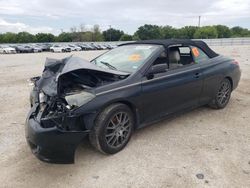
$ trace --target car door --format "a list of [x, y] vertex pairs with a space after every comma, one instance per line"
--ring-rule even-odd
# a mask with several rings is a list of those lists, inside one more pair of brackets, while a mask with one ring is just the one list
[[200, 99], [200, 105], [203, 105], [209, 103], [214, 97], [220, 85], [220, 82], [223, 78], [224, 77], [221, 70], [222, 68], [223, 70], [224, 66], [221, 62], [222, 61], [215, 58], [210, 58], [203, 50], [198, 47], [194, 46], [191, 46], [192, 50], [194, 53], [194, 61], [199, 64], [203, 75], [203, 87]]
[[175, 69], [168, 69], [165, 73], [161, 73], [153, 75], [150, 79], [147, 74], [143, 77], [141, 82], [143, 107], [141, 118], [142, 123], [150, 122], [162, 117], [176, 112], [182, 110], [192, 107], [197, 106], [201, 92], [202, 88], [202, 76], [199, 64], [192, 64], [184, 65]]

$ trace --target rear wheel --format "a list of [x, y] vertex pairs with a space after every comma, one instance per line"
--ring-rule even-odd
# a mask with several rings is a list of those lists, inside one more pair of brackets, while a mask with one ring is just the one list
[[95, 123], [94, 127], [89, 136], [91, 144], [97, 149], [102, 152], [108, 154], [113, 154], [118, 152], [122, 150], [126, 145], [129, 141], [133, 131], [134, 127], [134, 116], [129, 107], [123, 104], [119, 103], [110, 106], [103, 110], [98, 116], [95, 122]]
[[221, 109], [225, 107], [228, 103], [230, 99], [232, 90], [232, 86], [230, 81], [228, 79], [224, 79], [221, 83], [218, 91], [217, 91], [216, 95], [209, 105], [211, 107], [217, 109]]

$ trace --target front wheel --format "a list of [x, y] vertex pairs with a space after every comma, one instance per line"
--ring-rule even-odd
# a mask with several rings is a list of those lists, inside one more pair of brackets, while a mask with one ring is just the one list
[[211, 107], [217, 109], [221, 109], [225, 107], [228, 103], [230, 99], [232, 90], [232, 86], [230, 81], [228, 79], [224, 79], [221, 83], [218, 91], [217, 91], [216, 95], [209, 105]]
[[95, 148], [104, 153], [109, 154], [113, 154], [118, 152], [122, 150], [126, 145], [129, 141], [133, 131], [135, 122], [133, 113], [127, 105], [119, 103], [117, 103], [109, 106], [100, 113], [96, 119], [94, 127], [89, 136], [90, 142]]

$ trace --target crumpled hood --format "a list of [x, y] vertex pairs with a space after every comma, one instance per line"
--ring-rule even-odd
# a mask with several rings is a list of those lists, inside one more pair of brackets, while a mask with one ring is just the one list
[[40, 79], [36, 82], [36, 86], [46, 94], [50, 96], [54, 96], [58, 94], [58, 81], [62, 75], [78, 70], [91, 70], [99, 72], [102, 72], [110, 74], [117, 75], [125, 76], [129, 74], [129, 73], [108, 69], [102, 68], [86, 60], [82, 59], [78, 57], [71, 56], [61, 60], [55, 59], [47, 58], [45, 63], [45, 67], [43, 71], [43, 73]]

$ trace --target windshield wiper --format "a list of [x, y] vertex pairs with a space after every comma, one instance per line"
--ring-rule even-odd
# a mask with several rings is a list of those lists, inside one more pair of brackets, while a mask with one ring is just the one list
[[106, 62], [101, 61], [99, 62], [105, 65], [111, 69], [116, 70], [117, 70], [117, 68]]

